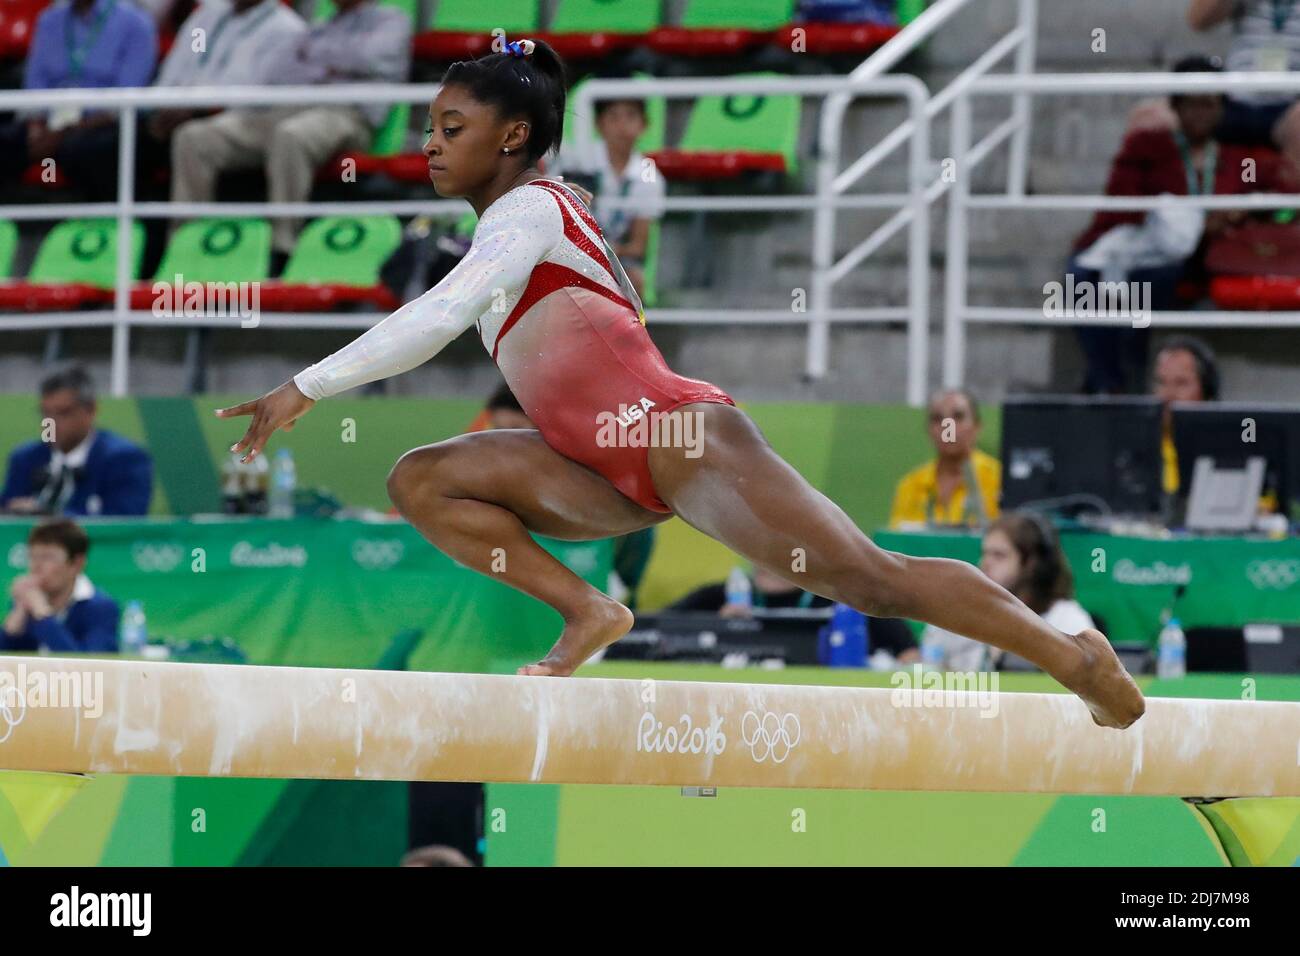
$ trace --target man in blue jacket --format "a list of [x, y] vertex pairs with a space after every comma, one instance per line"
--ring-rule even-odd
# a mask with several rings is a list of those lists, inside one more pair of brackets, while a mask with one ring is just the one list
[[5, 483], [0, 495], [0, 510], [13, 514], [98, 515], [146, 515], [152, 494], [153, 466], [149, 452], [113, 432], [95, 427], [96, 403], [92, 381], [83, 366], [73, 366], [46, 377], [40, 386], [41, 439], [19, 445], [10, 455]]
[[35, 526], [28, 536], [28, 573], [15, 578], [9, 589], [12, 604], [5, 616], [0, 634], [0, 651], [33, 651], [43, 649], [55, 652], [116, 653], [118, 649], [119, 606], [114, 599], [94, 586], [84, 572], [90, 540], [83, 529], [68, 518], [55, 518]]

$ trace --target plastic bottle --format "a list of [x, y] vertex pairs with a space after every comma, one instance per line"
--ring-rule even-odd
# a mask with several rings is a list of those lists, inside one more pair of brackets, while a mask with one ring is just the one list
[[270, 494], [270, 517], [289, 518], [294, 515], [294, 495], [296, 487], [296, 469], [290, 449], [282, 448], [277, 451], [272, 472], [272, 478]]
[[830, 622], [823, 630], [819, 648], [819, 657], [828, 667], [865, 667], [867, 662], [867, 622], [863, 615], [848, 605], [837, 604], [833, 606]]
[[727, 604], [752, 609], [753, 605], [752, 586], [749, 578], [741, 568], [735, 566], [728, 576], [725, 587]]
[[132, 600], [127, 605], [123, 613], [120, 628], [120, 652], [125, 655], [142, 656], [148, 641], [145, 615], [141, 600]]
[[1161, 630], [1158, 641], [1157, 676], [1161, 679], [1180, 679], [1186, 675], [1186, 639], [1178, 618], [1172, 616]]

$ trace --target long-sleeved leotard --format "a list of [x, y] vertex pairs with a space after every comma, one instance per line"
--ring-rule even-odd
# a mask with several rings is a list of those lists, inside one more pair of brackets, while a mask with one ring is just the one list
[[668, 415], [679, 406], [694, 402], [734, 403], [721, 388], [672, 373], [647, 334], [636, 295], [590, 213], [566, 188], [548, 180], [534, 180], [497, 198], [482, 215], [466, 258], [433, 289], [406, 305], [343, 348], [293, 377], [296, 385], [309, 398], [318, 399], [422, 365], [473, 324], [522, 407], [554, 450], [604, 476], [623, 494], [652, 511], [670, 511], [654, 490], [647, 463], [647, 445], [696, 440], [687, 424]]

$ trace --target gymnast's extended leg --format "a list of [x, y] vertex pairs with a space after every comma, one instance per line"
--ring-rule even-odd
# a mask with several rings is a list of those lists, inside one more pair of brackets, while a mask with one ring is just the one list
[[[1013, 652], [1038, 665], [1085, 700], [1098, 724], [1126, 727], [1144, 713], [1143, 697], [1102, 634], [1092, 630], [1069, 636], [1053, 628], [1010, 593], [964, 562], [941, 559], [920, 559], [884, 551], [873, 544], [838, 506], [811, 486], [771, 448], [752, 421], [741, 411], [729, 405], [699, 403], [681, 407], [677, 413], [698, 415], [703, 454], [688, 458], [681, 448], [650, 448], [650, 468], [658, 494], [682, 519], [746, 557], [810, 591], [879, 617], [903, 617], [923, 621]], [[801, 557], [805, 570], [791, 570]]]
[[665, 520], [670, 515], [649, 511], [622, 495], [604, 478], [552, 450], [534, 429], [504, 429], [467, 434], [409, 451], [398, 460], [387, 479], [390, 497], [403, 516], [437, 547], [462, 564], [500, 580], [550, 605], [562, 616], [565, 626], [557, 644], [541, 662], [519, 669], [524, 674], [567, 676], [590, 656], [628, 632], [634, 619], [630, 611], [581, 579], [529, 537], [529, 531], [565, 540], [594, 540], [628, 533]]

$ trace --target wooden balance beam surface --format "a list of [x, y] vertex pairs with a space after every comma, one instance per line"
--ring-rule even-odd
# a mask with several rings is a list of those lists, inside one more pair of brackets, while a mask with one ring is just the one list
[[946, 702], [887, 689], [530, 677], [95, 660], [0, 657], [0, 769], [151, 775], [573, 783], [654, 785], [1137, 794], [1185, 796], [1300, 796], [1300, 704], [1152, 698], [1144, 718], [1125, 732], [1095, 727], [1083, 703], [1067, 694], [994, 694]]

